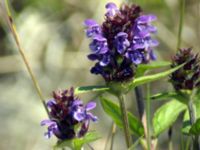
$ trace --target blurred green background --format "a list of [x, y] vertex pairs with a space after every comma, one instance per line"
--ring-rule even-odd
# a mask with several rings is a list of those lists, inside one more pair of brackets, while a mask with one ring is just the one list
[[[51, 92], [56, 89], [63, 89], [72, 86], [77, 86], [103, 84], [104, 82], [100, 76], [91, 75], [89, 71], [93, 63], [86, 59], [86, 55], [90, 52], [88, 47], [89, 41], [85, 38], [83, 22], [86, 18], [93, 18], [100, 22], [103, 20], [105, 11], [104, 5], [110, 1], [104, 0], [11, 0], [10, 2], [14, 18], [21, 40], [29, 61], [41, 86], [43, 92], [47, 101], [51, 96]], [[46, 129], [40, 126], [40, 121], [47, 117], [24, 65], [11, 35], [5, 22], [3, 9], [1, 7], [0, 12], [0, 150], [50, 150], [57, 140], [54, 138], [47, 140], [42, 136]], [[158, 20], [155, 24], [158, 28], [158, 33], [156, 38], [160, 40], [160, 45], [156, 51], [159, 60], [170, 60], [176, 50], [178, 30], [180, 6], [179, 0], [132, 0], [136, 3], [141, 5], [146, 13], [153, 13], [158, 16]], [[184, 24], [182, 38], [182, 47], [193, 47], [198, 53], [200, 49], [200, 37], [199, 4], [198, 0], [186, 0], [186, 4]], [[99, 116], [99, 123], [95, 123], [91, 124], [91, 129], [97, 129], [102, 137], [101, 139], [91, 144], [95, 150], [103, 150], [105, 145], [107, 136], [111, 127], [111, 119], [106, 116], [97, 100], [98, 106], [94, 113]], [[155, 82], [151, 85], [151, 92], [155, 93], [159, 91], [164, 91], [172, 89], [166, 79]], [[122, 138], [123, 134], [119, 130], [115, 137], [114, 150], [123, 150], [125, 142]], [[127, 98], [127, 105], [130, 111], [138, 116], [135, 101], [134, 91]], [[167, 132], [160, 137], [159, 144], [159, 149], [163, 150], [167, 149]], [[96, 94], [84, 94], [79, 96], [86, 102], [93, 98]], [[175, 147], [178, 149], [180, 141], [179, 135], [175, 133], [173, 137]], [[153, 102], [153, 112], [161, 103]], [[178, 132], [181, 128], [180, 123], [176, 123], [175, 127]], [[112, 0], [119, 5], [123, 0]]]

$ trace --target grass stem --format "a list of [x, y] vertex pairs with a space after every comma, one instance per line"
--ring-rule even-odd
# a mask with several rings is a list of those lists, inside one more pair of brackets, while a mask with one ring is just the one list
[[185, 0], [180, 0], [180, 15], [179, 22], [178, 37], [177, 46], [177, 50], [180, 48], [181, 44], [182, 36], [183, 24], [184, 20], [185, 6]]
[[24, 51], [24, 50], [21, 45], [19, 36], [18, 34], [14, 23], [13, 20], [11, 13], [9, 9], [8, 1], [6, 0], [5, 1], [6, 8], [7, 10], [6, 15], [7, 15], [6, 17], [9, 28], [10, 29], [15, 41], [18, 48], [20, 54], [23, 60], [25, 65], [32, 80], [35, 88], [38, 94], [45, 109], [47, 113], [48, 114], [49, 114], [45, 101], [45, 99], [42, 93], [38, 82], [31, 68], [26, 55]]

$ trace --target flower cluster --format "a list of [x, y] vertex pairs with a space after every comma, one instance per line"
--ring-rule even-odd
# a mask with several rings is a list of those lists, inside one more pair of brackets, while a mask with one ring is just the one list
[[91, 73], [96, 74], [101, 74], [106, 81], [125, 81], [133, 78], [134, 74], [134, 68], [139, 64], [143, 63], [147, 63], [151, 60], [155, 60], [156, 57], [153, 50], [158, 44], [157, 40], [152, 39], [151, 34], [156, 33], [157, 29], [150, 23], [156, 20], [156, 16], [152, 15], [144, 15], [140, 7], [136, 5], [129, 6], [124, 4], [119, 8], [113, 3], [108, 3], [106, 6], [107, 11], [105, 15], [105, 21], [100, 25], [95, 21], [91, 19], [87, 19], [84, 23], [86, 27], [86, 33], [87, 37], [91, 39], [90, 48], [92, 52], [88, 57], [91, 61], [97, 61], [96, 65], [91, 69]]
[[170, 77], [170, 81], [173, 85], [176, 90], [191, 90], [196, 87], [200, 87], [200, 59], [196, 53], [196, 55], [192, 53], [192, 49], [190, 48], [186, 48], [184, 49], [180, 49], [177, 53], [173, 58], [172, 63], [172, 68], [180, 65], [181, 64], [186, 63], [184, 66], [173, 73], [172, 73]]
[[88, 112], [96, 107], [96, 103], [92, 102], [87, 103], [84, 107], [83, 103], [78, 97], [74, 96], [74, 92], [73, 88], [70, 88], [70, 90], [59, 91], [53, 92], [53, 99], [48, 101], [47, 105], [50, 110], [50, 119], [44, 120], [41, 123], [42, 126], [46, 125], [48, 126], [48, 130], [45, 134], [46, 137], [49, 138], [54, 134], [56, 137], [62, 140], [67, 139], [72, 139], [76, 137], [81, 137], [85, 135], [85, 134], [88, 130], [90, 121], [97, 121], [97, 117], [92, 114], [93, 113]]

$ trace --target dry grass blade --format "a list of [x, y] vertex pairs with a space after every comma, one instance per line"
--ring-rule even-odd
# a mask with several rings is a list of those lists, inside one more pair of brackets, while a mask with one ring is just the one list
[[13, 36], [17, 46], [20, 54], [24, 62], [29, 74], [30, 74], [32, 80], [35, 88], [38, 94], [45, 109], [48, 115], [48, 109], [45, 102], [45, 99], [41, 91], [40, 87], [32, 70], [30, 66], [26, 55], [20, 43], [20, 39], [16, 30], [15, 23], [14, 25], [13, 19], [11, 13], [9, 9], [8, 1], [7, 0], [3, 1], [3, 0], [1, 1], [1, 5], [3, 12], [4, 16], [6, 20], [10, 30]]

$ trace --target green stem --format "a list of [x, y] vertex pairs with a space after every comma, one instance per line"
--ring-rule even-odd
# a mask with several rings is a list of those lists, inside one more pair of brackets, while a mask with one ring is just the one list
[[189, 150], [190, 144], [190, 138], [187, 138], [186, 144], [185, 148], [186, 146], [185, 150]]
[[151, 150], [151, 134], [150, 130], [151, 120], [150, 119], [151, 109], [150, 94], [150, 84], [147, 84], [147, 94], [146, 107], [146, 111], [147, 125], [147, 138], [146, 136], [147, 142], [147, 146], [148, 150]]
[[[196, 112], [195, 107], [193, 103], [194, 96], [196, 92], [196, 90], [195, 88], [192, 92], [191, 97], [190, 95], [190, 99], [188, 103], [188, 107], [190, 119], [190, 124], [193, 125], [195, 123], [196, 119]], [[194, 136], [192, 137], [193, 141], [193, 149], [199, 149], [199, 145], [198, 140], [199, 137], [198, 136]]]
[[131, 145], [131, 136], [129, 132], [129, 125], [128, 120], [127, 113], [125, 105], [125, 99], [123, 94], [120, 94], [118, 97], [120, 105], [120, 107], [122, 115], [123, 126], [124, 130], [125, 138], [127, 146], [128, 149]]
[[181, 44], [181, 40], [183, 25], [184, 18], [185, 6], [185, 0], [180, 0], [180, 8], [181, 6], [180, 13], [179, 26], [178, 35], [177, 50], [180, 48]]
[[135, 87], [135, 92], [137, 104], [139, 116], [140, 118], [141, 121], [144, 114], [144, 105], [143, 94], [142, 89], [139, 85], [138, 87]]
[[5, 4], [7, 9], [7, 18], [6, 16], [7, 22], [8, 24], [15, 41], [18, 48], [20, 54], [24, 62], [30, 76], [33, 82], [35, 88], [38, 94], [45, 109], [48, 115], [49, 115], [48, 109], [45, 102], [45, 99], [41, 91], [40, 87], [34, 74], [31, 68], [26, 55], [21, 45], [18, 33], [17, 32], [15, 25], [12, 18], [11, 13], [8, 6], [8, 2], [9, 1], [5, 0]]

